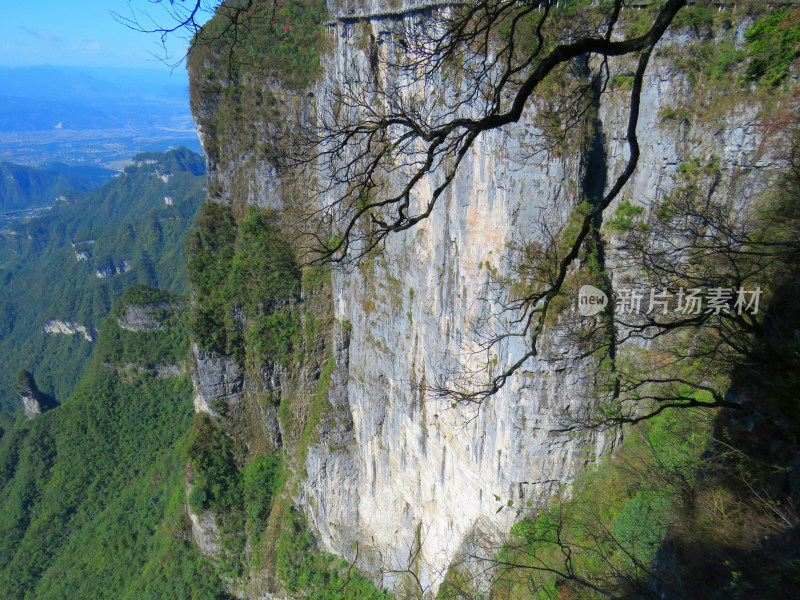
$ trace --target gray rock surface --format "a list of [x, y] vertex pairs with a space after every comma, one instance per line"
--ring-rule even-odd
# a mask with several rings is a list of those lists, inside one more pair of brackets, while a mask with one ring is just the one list
[[219, 355], [215, 353], [198, 347], [195, 343], [192, 350], [193, 358], [192, 374], [194, 385], [194, 404], [196, 412], [206, 412], [214, 415], [218, 412], [212, 407], [216, 402], [237, 403], [241, 397], [243, 382], [243, 369], [233, 358]]
[[[215, 514], [208, 512], [196, 513], [192, 511], [187, 501], [186, 510], [189, 516], [191, 522], [192, 538], [195, 545], [205, 556], [215, 556], [220, 550], [220, 532], [216, 522]], [[186, 495], [188, 500], [192, 490], [193, 485], [187, 482]]]
[[126, 305], [124, 314], [117, 318], [117, 323], [119, 327], [128, 331], [138, 332], [164, 329], [164, 319], [171, 316], [172, 312], [175, 307], [172, 303], [166, 302], [155, 302], [157, 303], [139, 304], [132, 304]]
[[[388, 571], [406, 569], [419, 544], [417, 574], [425, 590], [435, 591], [453, 558], [470, 545], [476, 532], [486, 539], [499, 539], [523, 513], [547, 502], [554, 490], [573, 481], [586, 465], [614, 445], [614, 435], [571, 437], [554, 433], [560, 420], [593, 394], [591, 359], [578, 356], [558, 322], [548, 329], [540, 344], [541, 349], [498, 394], [479, 406], [454, 406], [420, 390], [439, 383], [452, 386], [472, 374], [480, 379], [514, 363], [526, 350], [523, 339], [510, 336], [487, 350], [480, 346], [485, 336], [515, 330], [511, 315], [501, 309], [509, 296], [494, 283], [514, 275], [508, 249], [541, 240], [545, 232], [535, 224], [563, 225], [577, 202], [573, 183], [584, 180], [585, 157], [530, 153], [541, 134], [529, 112], [517, 123], [479, 136], [454, 181], [427, 221], [388, 238], [384, 256], [354, 271], [333, 273], [335, 369], [328, 396], [332, 409], [319, 426], [319, 441], [307, 452], [306, 473], [294, 501], [304, 510], [324, 549], [350, 560], [359, 547], [359, 564], [380, 583], [396, 590], [401, 582]], [[769, 156], [758, 157], [760, 137], [752, 106], [732, 106], [723, 125], [702, 122], [688, 130], [663, 121], [661, 110], [677, 105], [686, 93], [686, 80], [665, 56], [656, 54], [644, 85], [639, 133], [642, 155], [639, 167], [622, 198], [648, 210], [675, 189], [678, 165], [688, 158], [718, 156], [722, 165], [720, 188], [733, 193], [751, 193], [768, 180]], [[280, 181], [273, 165], [246, 157], [226, 156], [223, 164], [209, 157], [209, 189], [217, 189], [214, 202], [242, 202], [264, 208], [281, 209], [287, 200], [279, 198]], [[239, 399], [247, 380], [233, 360], [194, 348], [195, 407], [211, 413], [214, 400]], [[326, 98], [325, 89], [374, 76], [358, 38], [360, 26], [338, 25], [315, 98]], [[607, 179], [612, 181], [626, 157], [624, 93], [604, 95], [598, 110], [605, 134]], [[387, 30], [391, 24], [376, 18], [368, 23], [371, 33], [384, 41], [383, 52], [403, 51]], [[423, 180], [413, 213], [442, 179], [438, 173]], [[608, 249], [608, 264], [617, 278], [613, 238]], [[453, 92], [454, 82], [430, 81], [429, 91], [437, 87]], [[686, 36], [676, 35], [664, 41], [663, 46], [686, 44]], [[207, 143], [209, 133], [200, 129], [201, 142]]]
[[131, 267], [129, 260], [122, 260], [115, 264], [108, 265], [96, 269], [95, 274], [97, 278], [107, 278], [119, 274], [123, 274], [129, 271]]
[[20, 392], [20, 398], [23, 404], [23, 413], [25, 418], [29, 420], [33, 419], [42, 413], [42, 407], [39, 396], [29, 389], [28, 390]]
[[87, 342], [92, 342], [96, 339], [97, 332], [94, 328], [82, 325], [74, 322], [58, 320], [49, 320], [42, 328], [43, 333], [50, 334], [62, 334], [66, 335], [81, 334]]

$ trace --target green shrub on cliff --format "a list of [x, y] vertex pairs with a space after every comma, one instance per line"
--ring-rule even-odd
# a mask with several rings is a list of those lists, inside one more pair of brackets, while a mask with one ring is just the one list
[[800, 8], [780, 8], [775, 10], [768, 16], [756, 22], [746, 35], [748, 48], [752, 59], [747, 68], [747, 74], [752, 79], [764, 79], [770, 83], [776, 84], [789, 74], [790, 67], [800, 58]]
[[291, 508], [286, 508], [282, 514], [281, 531], [277, 549], [277, 569], [279, 577], [285, 582], [289, 594], [311, 600], [390, 600], [394, 597], [385, 590], [376, 590], [372, 583], [345, 561], [319, 551], [303, 515]]
[[219, 72], [212, 71], [210, 75], [224, 78], [241, 71], [267, 79], [274, 78], [279, 79], [283, 87], [294, 89], [304, 89], [320, 75], [320, 56], [324, 41], [323, 21], [327, 15], [326, 2], [319, 0], [303, 0], [299, 2], [267, 3], [255, 3], [248, 12], [243, 12], [235, 2], [223, 2], [214, 16], [195, 37], [190, 59], [190, 66], [196, 73], [202, 73], [201, 67], [206, 59], [213, 58]]
[[195, 511], [211, 510], [219, 512], [239, 506], [241, 498], [241, 484], [238, 471], [235, 465], [231, 441], [211, 420], [205, 413], [196, 417], [192, 435], [188, 445], [187, 452], [194, 476], [194, 487], [189, 499], [192, 507]]
[[[189, 250], [189, 273], [196, 293], [192, 321], [194, 339], [200, 347], [218, 352], [231, 352], [241, 359], [244, 343], [255, 349], [254, 355], [284, 363], [292, 355], [297, 337], [301, 334], [299, 317], [291, 307], [299, 289], [301, 276], [291, 245], [283, 238], [267, 213], [251, 208], [246, 218], [236, 223], [230, 207], [207, 203], [198, 222], [198, 229], [191, 238]], [[233, 320], [241, 320], [245, 326], [243, 332]]]
[[110, 326], [102, 328], [98, 336], [97, 359], [102, 362], [120, 366], [131, 363], [150, 368], [160, 365], [182, 365], [188, 355], [188, 309], [185, 304], [185, 298], [168, 292], [138, 285], [126, 290], [109, 315], [110, 323], [115, 325], [118, 319], [125, 316], [129, 305], [146, 308], [152, 304], [168, 306], [155, 312], [150, 315], [160, 323], [161, 328], [143, 331], [129, 331], [117, 326]]

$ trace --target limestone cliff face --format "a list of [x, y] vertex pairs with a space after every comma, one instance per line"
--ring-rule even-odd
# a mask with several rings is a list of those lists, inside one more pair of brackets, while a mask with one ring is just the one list
[[23, 414], [26, 419], [30, 420], [35, 418], [42, 413], [42, 404], [38, 393], [30, 386], [26, 386], [19, 390], [19, 395], [23, 405]]
[[[509, 337], [486, 352], [474, 352], [483, 336], [510, 325], [511, 314], [495, 319], [507, 297], [494, 283], [512, 275], [508, 248], [529, 244], [543, 233], [536, 223], [563, 224], [575, 205], [574, 187], [587, 179], [588, 156], [527, 153], [539, 133], [530, 114], [516, 125], [479, 136], [452, 185], [429, 218], [411, 230], [389, 237], [385, 254], [350, 272], [333, 272], [332, 284], [334, 327], [331, 350], [336, 362], [327, 396], [332, 408], [318, 426], [318, 440], [308, 451], [294, 502], [305, 511], [324, 548], [349, 560], [358, 555], [359, 565], [389, 588], [398, 589], [409, 582], [385, 573], [413, 569], [425, 589], [436, 589], [453, 557], [472, 539], [505, 533], [521, 513], [545, 502], [559, 485], [571, 482], [591, 460], [614, 444], [611, 436], [573, 438], [553, 433], [558, 419], [591, 394], [591, 359], [578, 357], [556, 322], [546, 334], [541, 351], [495, 396], [479, 407], [454, 406], [418, 391], [458, 373], [483, 373], [508, 367], [525, 351], [522, 339]], [[687, 92], [687, 80], [664, 53], [656, 53], [644, 87], [639, 130], [642, 159], [622, 199], [647, 209], [674, 189], [679, 164], [690, 157], [720, 157], [722, 188], [734, 193], [755, 189], [770, 161], [759, 158], [759, 135], [753, 106], [736, 105], [724, 114], [725, 123], [678, 124], [663, 119], [663, 111], [678, 104]], [[212, 140], [215, 133], [200, 123], [201, 139], [208, 148], [210, 200], [282, 210], [292, 202], [282, 191], [279, 171], [268, 162], [228, 153]], [[325, 86], [342, 85], [369, 72], [371, 63], [360, 40], [366, 33], [362, 22], [328, 28], [333, 51], [324, 58], [324, 73], [314, 97], [323, 99]], [[195, 349], [196, 408], [209, 411], [216, 400], [240, 399], [249, 378], [235, 360]], [[625, 158], [625, 93], [602, 95], [597, 112], [604, 136], [602, 168], [610, 181]], [[366, 30], [390, 52], [401, 49], [389, 32], [392, 20], [371, 19]], [[207, 101], [195, 105], [198, 122], [214, 114], [215, 106]], [[675, 33], [661, 47], [680, 47], [690, 41], [689, 34]], [[294, 114], [307, 118], [311, 100], [304, 99]], [[253, 128], [265, 137], [271, 130], [266, 118]], [[614, 268], [614, 239], [610, 240], [606, 263]], [[436, 185], [435, 175], [426, 184], [428, 190]]]
[[43, 325], [42, 332], [48, 334], [62, 334], [66, 335], [79, 334], [83, 336], [88, 342], [93, 342], [97, 334], [96, 329], [76, 323], [59, 320], [51, 320]]
[[174, 306], [167, 302], [158, 302], [147, 304], [130, 304], [125, 307], [125, 313], [117, 318], [117, 323], [120, 328], [133, 332], [159, 330], [164, 328], [164, 317], [172, 314]]

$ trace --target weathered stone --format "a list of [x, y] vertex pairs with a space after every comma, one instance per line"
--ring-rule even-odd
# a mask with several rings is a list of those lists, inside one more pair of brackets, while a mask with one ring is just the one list
[[[453, 385], [459, 375], [483, 377], [512, 365], [527, 350], [525, 337], [507, 337], [487, 352], [479, 350], [482, 339], [514, 326], [504, 306], [509, 297], [494, 284], [514, 275], [508, 248], [544, 240], [540, 222], [558, 230], [581, 199], [571, 189], [585, 179], [586, 157], [531, 152], [542, 139], [530, 109], [518, 123], [479, 135], [450, 187], [426, 221], [388, 237], [384, 255], [351, 272], [336, 271], [333, 278], [335, 368], [327, 396], [333, 409], [318, 425], [319, 440], [307, 453], [304, 479], [294, 500], [305, 512], [325, 549], [350, 560], [357, 543], [360, 567], [391, 589], [401, 584], [389, 571], [407, 569], [411, 554], [420, 549], [417, 575], [424, 588], [435, 591], [454, 556], [471, 545], [471, 536], [500, 537], [530, 507], [545, 504], [555, 489], [572, 482], [591, 460], [613, 445], [614, 436], [598, 434], [581, 438], [555, 434], [561, 419], [593, 396], [592, 360], [573, 351], [565, 332], [555, 323], [538, 342], [541, 349], [497, 394], [479, 406], [456, 406], [420, 391], [437, 384]], [[721, 185], [744, 197], [766, 183], [762, 170], [770, 158], [759, 155], [760, 137], [753, 106], [733, 107], [723, 128], [716, 123], [696, 125], [691, 134], [662, 120], [661, 110], [677, 105], [686, 94], [687, 82], [667, 58], [655, 52], [644, 86], [638, 131], [642, 156], [637, 171], [609, 215], [624, 198], [647, 211], [676, 188], [679, 162], [690, 157], [721, 157]], [[292, 199], [280, 197], [280, 180], [273, 164], [246, 156], [207, 154], [210, 189], [215, 189], [213, 201], [281, 210]], [[358, 40], [363, 23], [337, 26], [343, 37], [336, 39], [313, 98], [328, 98], [325, 90], [379, 76], [385, 82], [400, 83], [392, 72], [372, 73], [369, 59]], [[213, 400], [241, 399], [244, 373], [233, 360], [195, 348], [195, 406], [207, 412]], [[600, 99], [598, 115], [603, 124], [606, 180], [612, 182], [626, 158], [627, 93], [609, 93]], [[404, 51], [388, 30], [393, 23], [374, 18], [367, 25], [386, 53]], [[425, 178], [407, 213], [419, 211], [443, 177], [438, 173]], [[428, 86], [467, 93], [468, 79], [461, 82], [429, 81]], [[616, 278], [617, 257], [613, 238], [607, 250], [607, 266]], [[663, 45], [687, 43], [685, 34], [665, 38]], [[201, 105], [198, 122], [214, 113], [214, 105]], [[253, 129], [266, 138], [270, 124], [258, 123]], [[208, 144], [211, 133], [198, 126], [202, 144]], [[426, 93], [409, 86], [408, 93]]]
[[131, 267], [129, 260], [123, 260], [116, 264], [111, 264], [98, 268], [95, 272], [96, 278], [107, 278], [117, 274], [123, 274], [129, 271]]
[[130, 304], [125, 306], [125, 313], [117, 318], [117, 323], [120, 328], [130, 331], [138, 332], [163, 329], [165, 326], [163, 320], [169, 316], [175, 307], [172, 303], [166, 302], [155, 302], [157, 303], [139, 304]]
[[97, 332], [94, 328], [85, 326], [77, 323], [67, 321], [55, 320], [50, 320], [43, 326], [42, 331], [47, 334], [63, 334], [67, 335], [78, 334], [82, 335], [87, 342], [92, 342], [96, 339]]
[[194, 386], [194, 405], [196, 411], [217, 414], [213, 407], [216, 402], [237, 403], [241, 396], [243, 381], [243, 369], [231, 358], [200, 348], [195, 344], [192, 350], [194, 363], [192, 371]]

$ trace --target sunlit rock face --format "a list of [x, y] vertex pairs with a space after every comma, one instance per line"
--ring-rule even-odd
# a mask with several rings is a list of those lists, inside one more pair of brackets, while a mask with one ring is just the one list
[[82, 325], [74, 322], [58, 320], [51, 320], [43, 325], [42, 332], [48, 334], [60, 334], [67, 335], [80, 334], [87, 342], [92, 342], [96, 339], [97, 332], [94, 328]]
[[128, 331], [138, 332], [155, 330], [159, 330], [165, 328], [164, 319], [171, 316], [174, 305], [168, 302], [156, 302], [158, 303], [138, 304], [129, 304], [125, 306], [125, 312], [116, 320], [119, 327]]
[[31, 388], [19, 391], [20, 398], [23, 404], [23, 414], [26, 419], [30, 420], [35, 418], [42, 413], [42, 406], [38, 395]]
[[96, 277], [101, 279], [110, 277], [128, 272], [131, 268], [130, 261], [126, 260], [122, 260], [115, 264], [111, 264], [98, 268], [95, 272]]
[[[543, 505], [562, 484], [568, 484], [598, 455], [614, 446], [614, 434], [572, 437], [556, 433], [560, 420], [592, 396], [593, 358], [581, 358], [559, 325], [574, 313], [571, 305], [558, 314], [540, 341], [540, 354], [527, 361], [499, 392], [481, 405], [455, 405], [422, 390], [441, 384], [480, 382], [515, 363], [526, 351], [525, 338], [507, 337], [485, 349], [483, 341], [515, 328], [514, 315], [502, 310], [509, 293], [496, 283], [514, 276], [512, 250], [543, 239], [549, 228], [561, 228], [582, 196], [581, 186], [599, 173], [587, 173], [588, 157], [582, 153], [532, 153], [542, 136], [531, 113], [517, 124], [480, 135], [430, 217], [410, 230], [389, 236], [384, 253], [349, 271], [333, 271], [334, 356], [336, 363], [328, 393], [331, 409], [318, 428], [319, 438], [307, 454], [304, 474], [293, 501], [304, 510], [324, 549], [357, 563], [379, 582], [395, 590], [409, 584], [406, 577], [388, 571], [413, 571], [425, 590], [435, 590], [453, 559], [464, 546], [497, 541], [525, 511]], [[687, 82], [667, 58], [656, 52], [643, 89], [639, 134], [642, 155], [637, 172], [611, 210], [623, 199], [648, 209], [675, 189], [679, 163], [693, 156], [721, 158], [721, 184], [734, 193], [755, 191], [767, 161], [758, 157], [760, 138], [752, 107], [734, 107], [722, 129], [715, 123], [700, 123], [688, 128], [664, 120], [662, 111], [677, 104], [686, 93]], [[281, 210], [292, 206], [292, 197], [281, 196], [280, 174], [272, 164], [218, 150], [208, 154], [209, 189], [215, 189], [213, 201]], [[390, 31], [393, 19], [375, 18], [364, 24], [341, 24], [327, 28], [333, 51], [323, 59], [324, 72], [308, 105], [326, 98], [325, 90], [375, 76], [389, 80], [395, 75], [384, 70], [375, 75], [361, 39], [366, 33], [381, 41], [380, 52], [403, 51]], [[209, 411], [215, 400], [240, 401], [247, 377], [234, 361], [195, 348], [196, 409]], [[605, 181], [613, 181], [626, 158], [627, 95], [615, 92], [601, 97], [597, 112], [604, 137], [600, 167]], [[416, 202], [425, 201], [442, 178], [436, 174], [421, 181]], [[456, 92], [460, 82], [439, 80], [425, 85]], [[605, 256], [613, 279], [616, 254], [612, 238]], [[267, 137], [271, 128], [255, 114], [253, 127]], [[661, 45], [685, 45], [690, 38], [676, 34]], [[203, 116], [213, 115], [214, 105], [202, 104]], [[201, 139], [207, 145], [211, 133], [200, 127]], [[350, 10], [336, 4], [330, 13]], [[314, 115], [308, 106], [297, 114]]]

